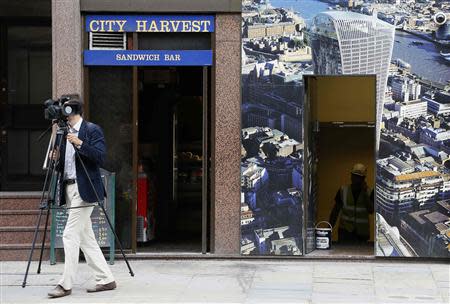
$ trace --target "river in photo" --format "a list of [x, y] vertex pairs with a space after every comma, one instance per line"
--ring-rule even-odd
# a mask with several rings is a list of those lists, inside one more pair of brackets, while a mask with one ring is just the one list
[[[447, 83], [450, 79], [450, 62], [446, 61], [439, 53], [439, 47], [434, 43], [408, 33], [397, 30], [396, 33], [393, 52], [392, 59], [401, 59], [411, 64], [411, 72], [424, 79], [430, 80], [441, 83]], [[274, 7], [281, 7], [294, 10], [303, 18], [308, 25], [310, 25], [314, 16], [323, 11], [329, 11], [329, 8], [332, 4], [316, 0], [270, 0], [270, 4]]]
[[443, 83], [450, 81], [450, 65], [439, 53], [439, 49], [435, 43], [425, 40], [411, 34], [397, 30], [395, 37], [394, 48], [392, 58], [395, 59], [399, 58], [411, 64], [411, 72], [425, 79], [431, 80], [436, 82]]
[[332, 5], [321, 1], [313, 0], [270, 0], [270, 4], [274, 7], [280, 7], [294, 10], [303, 18], [308, 25], [311, 24], [313, 17], [319, 13], [328, 10], [328, 7]]

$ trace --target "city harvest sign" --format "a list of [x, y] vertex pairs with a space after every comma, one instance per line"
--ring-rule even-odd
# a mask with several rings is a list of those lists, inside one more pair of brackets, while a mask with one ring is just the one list
[[171, 16], [167, 15], [146, 15], [142, 16], [138, 15], [88, 15], [86, 18], [86, 32], [214, 32], [214, 16], [208, 15], [183, 15], [185, 16], [175, 15]]
[[84, 50], [84, 65], [89, 66], [208, 66], [212, 65], [212, 50], [146, 50]]

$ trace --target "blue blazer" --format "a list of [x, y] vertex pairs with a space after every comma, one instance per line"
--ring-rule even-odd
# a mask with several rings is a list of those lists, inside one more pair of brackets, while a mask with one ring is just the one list
[[[101, 177], [100, 168], [103, 164], [106, 156], [106, 147], [104, 135], [102, 129], [97, 125], [83, 119], [83, 121], [79, 129], [78, 138], [83, 141], [81, 148], [76, 150], [80, 156], [86, 168], [88, 177], [77, 155], [75, 155], [77, 182], [79, 193], [84, 202], [93, 203], [98, 201], [96, 196], [88, 179], [89, 175], [100, 200], [104, 200], [106, 193]], [[66, 139], [63, 139], [59, 161], [58, 169], [61, 173], [60, 178], [60, 185], [62, 185], [64, 172]], [[60, 205], [65, 205], [65, 189], [60, 189]]]

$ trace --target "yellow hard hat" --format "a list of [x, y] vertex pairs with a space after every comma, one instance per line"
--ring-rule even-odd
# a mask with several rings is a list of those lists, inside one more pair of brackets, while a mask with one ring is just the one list
[[354, 165], [351, 172], [353, 174], [365, 177], [367, 174], [367, 169], [365, 165], [361, 163], [358, 163]]

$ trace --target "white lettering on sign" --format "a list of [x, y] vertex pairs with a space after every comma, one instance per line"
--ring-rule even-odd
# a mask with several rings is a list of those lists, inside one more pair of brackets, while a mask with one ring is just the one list
[[161, 20], [157, 21], [153, 20], [149, 23], [145, 20], [136, 20], [136, 32], [208, 32], [208, 29], [212, 23], [208, 20]]
[[135, 16], [131, 15], [101, 16], [96, 16], [92, 15], [87, 17], [86, 26], [88, 32], [207, 32], [214, 31], [214, 16]]
[[124, 32], [124, 27], [127, 21], [125, 20], [91, 20], [89, 24], [89, 30], [92, 32]]
[[143, 20], [140, 20], [136, 21], [136, 31], [139, 32], [145, 31], [146, 27], [147, 21]]
[[181, 56], [178, 54], [165, 54], [164, 59], [166, 61], [179, 61], [181, 60]]
[[118, 20], [116, 21], [119, 26], [119, 32], [123, 32], [124, 30], [124, 25], [125, 25], [127, 21], [125, 20]]
[[169, 21], [167, 20], [161, 20], [160, 23], [161, 32], [170, 32], [171, 30], [169, 28]]
[[171, 20], [170, 22], [172, 30], [175, 32], [177, 32], [180, 24], [182, 22], [180, 21], [175, 21]]
[[160, 55], [158, 54], [116, 54], [116, 60], [119, 61], [159, 61], [160, 59]]

